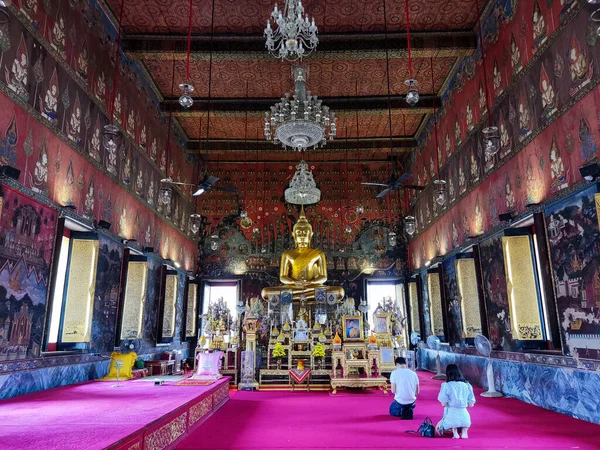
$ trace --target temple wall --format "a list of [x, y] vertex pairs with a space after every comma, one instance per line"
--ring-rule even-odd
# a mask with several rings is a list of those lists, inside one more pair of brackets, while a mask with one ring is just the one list
[[[2, 180], [0, 230], [0, 399], [105, 376], [108, 366], [108, 356], [115, 346], [124, 246], [122, 239], [135, 239], [137, 248], [154, 247], [154, 253], [148, 254], [149, 266], [142, 345], [139, 355], [143, 360], [159, 357], [163, 350], [181, 349], [183, 357], [187, 357], [189, 344], [181, 341], [186, 271], [195, 271], [197, 264], [197, 246], [188, 231], [189, 217], [194, 207], [188, 200], [190, 192], [174, 189], [171, 208], [159, 203], [160, 179], [167, 175], [181, 181], [192, 181], [192, 164], [185, 156], [183, 134], [174, 126], [167, 146], [168, 120], [159, 111], [157, 94], [146, 81], [140, 67], [120, 53], [114, 119], [123, 139], [123, 146], [111, 155], [102, 146], [103, 127], [110, 122], [116, 31], [113, 18], [107, 16], [95, 0], [83, 2], [16, 2], [14, 7], [0, 10], [0, 165], [8, 165], [20, 170], [19, 181]], [[42, 354], [50, 308], [51, 276], [58, 219], [64, 212], [91, 227], [102, 219], [111, 223], [110, 231], [98, 230], [99, 252], [89, 353], [72, 355]], [[159, 307], [161, 269], [165, 258], [179, 262], [175, 336], [172, 343], [158, 346], [156, 311]]]
[[[523, 355], [517, 360], [506, 359], [512, 354], [505, 354], [502, 360], [495, 354], [492, 360], [495, 377], [495, 388], [506, 395], [537, 406], [600, 425], [600, 411], [598, 407], [598, 398], [600, 398], [600, 372], [558, 365], [554, 362], [536, 362], [536, 358], [544, 358], [538, 355], [528, 355], [528, 362]], [[457, 364], [469, 382], [484, 389], [488, 388], [486, 375], [487, 359], [475, 354], [466, 354], [444, 351], [440, 351], [442, 370], [449, 364]], [[421, 347], [419, 358], [420, 366], [435, 372], [436, 351]], [[477, 405], [472, 414], [476, 414]]]
[[[481, 52], [462, 60], [443, 93], [443, 105], [439, 112], [438, 133], [439, 145], [437, 152], [432, 120], [421, 137], [421, 147], [413, 158], [413, 174], [428, 188], [410, 200], [419, 230], [410, 241], [411, 269], [422, 281], [422, 300], [426, 329], [423, 338], [431, 334], [429, 319], [431, 314], [427, 275], [430, 262], [443, 272], [445, 339], [452, 344], [464, 345], [456, 284], [455, 259], [464, 249], [476, 245], [480, 253], [481, 295], [488, 326], [485, 331], [492, 345], [497, 388], [506, 394], [539, 406], [596, 423], [600, 421], [596, 403], [597, 393], [600, 332], [598, 278], [600, 263], [600, 236], [595, 196], [598, 191], [597, 182], [587, 185], [579, 173], [580, 167], [598, 160], [600, 80], [600, 57], [595, 28], [589, 19], [594, 7], [583, 1], [557, 2], [496, 0], [484, 13], [483, 29], [488, 89], [491, 97], [492, 123], [500, 128], [501, 146], [499, 153], [492, 157], [486, 156], [482, 144], [482, 130], [488, 123]], [[537, 354], [519, 351], [510, 311], [502, 241], [507, 224], [500, 221], [499, 214], [510, 213], [517, 219], [532, 213], [542, 213], [547, 236], [550, 284], [557, 306], [546, 313], [558, 320], [558, 336]], [[485, 387], [485, 360], [472, 348], [443, 346], [442, 364], [458, 363], [472, 383]], [[434, 202], [432, 180], [435, 175], [437, 158], [440, 163], [440, 178], [448, 181], [449, 202], [442, 208]], [[422, 350], [423, 361], [429, 369], [435, 366], [435, 352]]]

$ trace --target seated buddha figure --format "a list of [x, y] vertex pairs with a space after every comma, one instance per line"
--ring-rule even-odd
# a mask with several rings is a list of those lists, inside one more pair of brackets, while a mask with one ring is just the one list
[[[305, 216], [304, 210], [302, 206], [300, 216], [293, 228], [293, 236], [297, 248], [284, 251], [281, 258], [280, 267], [280, 276], [281, 286], [267, 287], [262, 290], [262, 297], [268, 299], [273, 294], [277, 295], [286, 290], [292, 291], [294, 301], [298, 302], [301, 297], [309, 301], [314, 301], [315, 295], [313, 289], [323, 287], [327, 279], [327, 264], [325, 254], [320, 250], [311, 248], [310, 245], [313, 235], [312, 227]], [[344, 288], [337, 286], [327, 286], [328, 293], [336, 293], [341, 300], [344, 295]]]

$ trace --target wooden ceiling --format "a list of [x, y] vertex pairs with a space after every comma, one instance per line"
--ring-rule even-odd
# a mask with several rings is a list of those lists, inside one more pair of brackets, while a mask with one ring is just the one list
[[[338, 137], [324, 148], [331, 158], [342, 158], [350, 152], [353, 159], [386, 158], [392, 150], [396, 155], [414, 148], [416, 139], [433, 108], [440, 105], [439, 94], [458, 60], [475, 50], [476, 0], [409, 0], [412, 57], [414, 76], [418, 81], [421, 99], [415, 108], [406, 105], [404, 80], [408, 78], [406, 22], [404, 0], [385, 0], [386, 20], [383, 0], [303, 0], [305, 8], [319, 28], [319, 44], [316, 51], [303, 60], [309, 69], [308, 88], [338, 115]], [[188, 152], [201, 154], [210, 161], [276, 160], [284, 155], [281, 148], [265, 142], [262, 134], [264, 111], [293, 89], [290, 63], [278, 60], [266, 53], [263, 32], [275, 0], [193, 0], [190, 77], [195, 88], [193, 108], [185, 110], [177, 103], [179, 84], [186, 79], [186, 60], [189, 0], [127, 0], [123, 14], [124, 48], [127, 54], [139, 61], [151, 80], [166, 112], [171, 110], [189, 139]], [[119, 13], [121, 0], [105, 0], [115, 16]], [[481, 6], [488, 0], [479, 0]]]

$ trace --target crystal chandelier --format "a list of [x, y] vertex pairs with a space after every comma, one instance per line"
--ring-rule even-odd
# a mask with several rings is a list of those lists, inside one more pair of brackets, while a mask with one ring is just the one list
[[331, 112], [327, 106], [322, 106], [322, 101], [306, 90], [307, 68], [297, 65], [292, 68], [295, 91], [292, 99], [287, 92], [279, 103], [271, 107], [271, 111], [265, 113], [264, 133], [266, 138], [275, 144], [281, 143], [284, 148], [291, 148], [299, 151], [312, 147], [316, 148], [319, 143], [325, 145], [327, 131], [329, 136], [329, 140], [333, 140], [336, 134], [336, 120], [335, 113]]
[[[279, 11], [276, 3], [263, 33], [266, 39], [266, 46], [269, 52], [275, 57], [291, 61], [295, 61], [311, 53], [316, 47], [318, 43], [317, 33], [318, 31], [313, 18], [311, 23], [309, 20], [308, 14], [304, 15], [304, 9], [301, 0], [286, 0], [283, 11]], [[273, 21], [273, 29], [271, 26], [271, 21]]]
[[298, 165], [295, 173], [289, 185], [289, 188], [285, 190], [284, 196], [287, 203], [300, 205], [313, 204], [319, 202], [321, 195], [321, 191], [316, 186], [313, 175], [305, 161], [301, 161]]
[[395, 247], [397, 243], [397, 235], [394, 231], [390, 231], [388, 234], [388, 240], [389, 244], [391, 247]]

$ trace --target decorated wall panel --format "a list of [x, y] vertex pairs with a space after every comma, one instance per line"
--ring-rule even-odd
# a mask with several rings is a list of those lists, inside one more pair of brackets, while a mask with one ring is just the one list
[[427, 270], [422, 270], [419, 275], [421, 278], [421, 284], [422, 288], [421, 290], [423, 309], [423, 318], [425, 330], [423, 330], [422, 334], [422, 338], [424, 339], [432, 334], [431, 314], [430, 299], [429, 294], [428, 283]]
[[563, 348], [566, 354], [578, 358], [600, 359], [600, 318], [597, 313], [600, 303], [600, 234], [598, 226], [597, 186], [594, 185], [547, 208], [545, 212], [547, 222], [558, 314], [563, 341]]
[[177, 309], [176, 308], [178, 289], [178, 279], [177, 275], [171, 274], [166, 275], [163, 310], [162, 331], [162, 338], [173, 338], [175, 334], [176, 316]]
[[502, 235], [497, 235], [481, 242], [480, 247], [480, 256], [484, 297], [486, 306], [488, 325], [489, 339], [494, 349], [499, 350], [511, 350], [512, 340], [511, 323], [503, 252], [502, 247]]
[[446, 302], [446, 313], [448, 329], [447, 332], [449, 343], [462, 343], [464, 339], [463, 331], [463, 321], [461, 313], [456, 266], [456, 257], [451, 257], [444, 260], [443, 265], [443, 285]]
[[462, 332], [464, 337], [469, 338], [473, 338], [482, 332], [480, 309], [479, 294], [476, 277], [475, 261], [471, 258], [456, 259], [456, 274], [458, 290], [458, 297], [462, 322]]
[[3, 195], [0, 199], [0, 268], [0, 322], [3, 326], [0, 330], [0, 360], [18, 360], [39, 357], [41, 353], [45, 319], [50, 269], [54, 245], [56, 222], [57, 216], [55, 211], [33, 200], [6, 186], [3, 186]]
[[541, 311], [538, 298], [538, 291], [532, 253], [532, 238], [528, 235], [523, 236], [503, 236], [502, 239], [509, 306], [511, 317], [511, 324], [513, 337], [518, 340], [543, 340]]
[[199, 312], [198, 309], [198, 284], [194, 283], [189, 283], [188, 288], [187, 297], [185, 305], [186, 309], [185, 338], [191, 338], [197, 335], [198, 327], [197, 321]]
[[431, 329], [433, 334], [439, 337], [445, 337], [445, 334], [443, 318], [442, 295], [442, 285], [439, 272], [427, 273], [427, 286], [428, 292], [431, 322]]
[[99, 244], [97, 240], [72, 238], [70, 246], [69, 264], [67, 274], [68, 283], [66, 289], [61, 323], [60, 342], [65, 343], [88, 343], [91, 339], [91, 335], [95, 294], [95, 285], [98, 257]]
[[144, 304], [146, 299], [148, 280], [148, 261], [128, 261], [127, 278], [124, 296], [120, 339], [142, 339], [142, 332], [144, 313]]
[[108, 352], [114, 349], [117, 324], [117, 311], [119, 300], [121, 277], [121, 270], [123, 258], [123, 246], [113, 240], [99, 235], [99, 250], [96, 274], [95, 295], [92, 328], [92, 338], [90, 344], [90, 350], [94, 352]]
[[[159, 184], [166, 167], [166, 127], [141, 80], [136, 67], [128, 61], [121, 59], [115, 116], [124, 136], [124, 145], [119, 154], [105, 154], [101, 142], [101, 131], [107, 122], [106, 105], [109, 99], [113, 64], [110, 57], [114, 30], [104, 30], [106, 23], [95, 2], [84, 2], [82, 10], [66, 2], [49, 3], [43, 8], [35, 2], [24, 2], [18, 15], [25, 25], [4, 10], [0, 22], [4, 29], [0, 60], [0, 71], [3, 75], [0, 99], [0, 131], [3, 135], [3, 143], [0, 147], [0, 161], [21, 170], [21, 183], [61, 205], [73, 205], [77, 213], [92, 220], [104, 219], [112, 223], [116, 233], [160, 250], [161, 255], [181, 262], [184, 267], [192, 270], [195, 258], [195, 246], [180, 230], [187, 230], [190, 205], [177, 191], [171, 208], [161, 208], [157, 201]], [[178, 179], [191, 179], [191, 169], [174, 139], [169, 174]]]
[[419, 315], [418, 296], [418, 287], [416, 282], [409, 282], [408, 285], [409, 301], [410, 307], [411, 325], [412, 327], [411, 332], [415, 332], [421, 334]]

